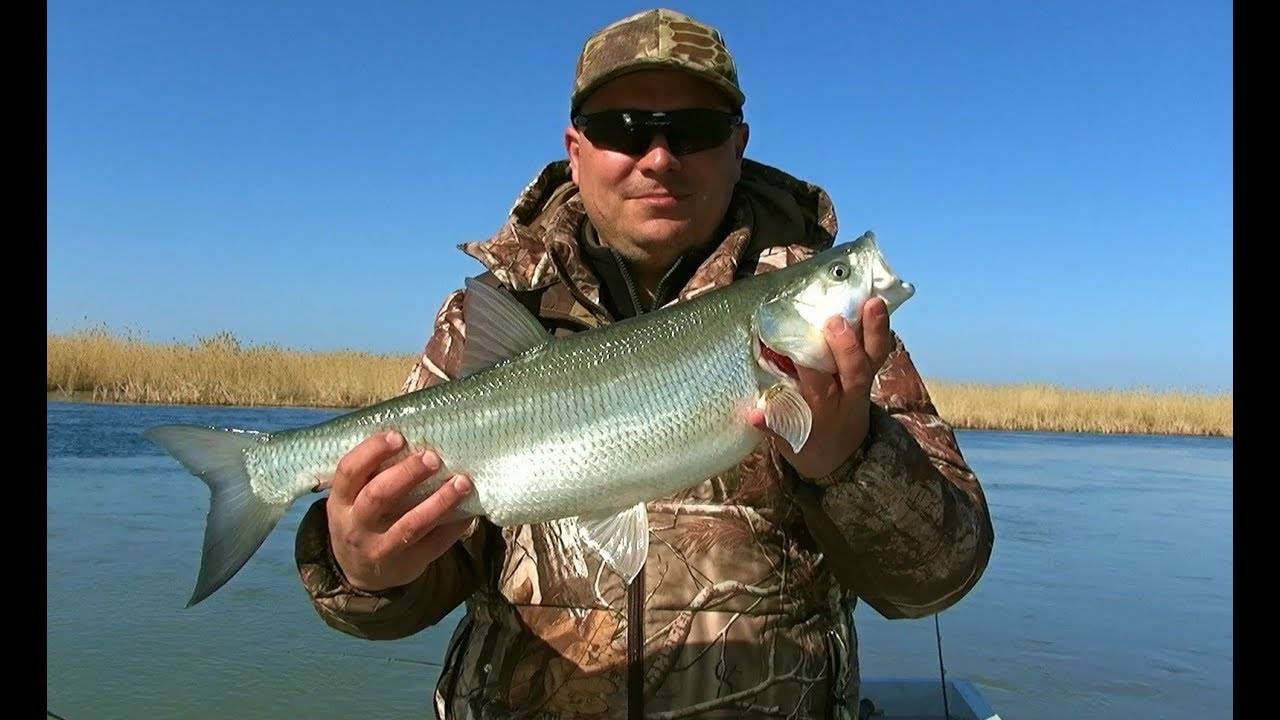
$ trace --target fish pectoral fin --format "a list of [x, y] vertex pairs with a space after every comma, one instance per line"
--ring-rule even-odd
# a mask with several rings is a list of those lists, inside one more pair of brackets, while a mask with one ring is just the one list
[[788, 442], [794, 452], [799, 453], [807, 441], [812, 425], [812, 413], [806, 402], [797, 390], [789, 385], [778, 383], [762, 392], [756, 406], [764, 411], [766, 424], [770, 429]]
[[458, 372], [458, 377], [465, 377], [509, 359], [531, 348], [539, 346], [550, 340], [551, 336], [528, 310], [502, 289], [492, 287], [473, 278], [465, 280], [466, 290], [463, 305], [463, 316], [466, 323], [466, 339]]
[[642, 502], [618, 512], [597, 513], [578, 517], [577, 522], [580, 534], [585, 543], [601, 557], [604, 562], [630, 584], [643, 567], [647, 558], [649, 541], [649, 529], [646, 505]]

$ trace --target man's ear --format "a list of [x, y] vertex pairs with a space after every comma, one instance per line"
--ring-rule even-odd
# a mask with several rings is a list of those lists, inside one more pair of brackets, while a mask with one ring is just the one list
[[576, 186], [579, 181], [578, 171], [582, 137], [579, 131], [571, 125], [565, 128], [564, 138], [565, 146], [571, 172], [572, 180]]
[[738, 127], [738, 131], [735, 135], [735, 151], [737, 160], [741, 161], [745, 154], [745, 149], [748, 143], [749, 137], [749, 125], [744, 122]]

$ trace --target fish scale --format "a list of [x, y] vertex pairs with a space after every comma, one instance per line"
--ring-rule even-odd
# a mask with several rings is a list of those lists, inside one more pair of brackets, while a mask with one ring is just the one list
[[[732, 464], [763, 436], [744, 420], [758, 392], [751, 351], [749, 314], [736, 327], [712, 322], [728, 312], [714, 303], [701, 311], [653, 328], [638, 324], [607, 344], [606, 363], [590, 345], [553, 344], [485, 373], [391, 401], [393, 410], [315, 427], [279, 433], [263, 451], [287, 460], [289, 484], [271, 488], [272, 477], [254, 477], [255, 485], [271, 496], [312, 490], [315, 480], [370, 433], [395, 428], [404, 435], [411, 451], [435, 449], [450, 473], [467, 473], [476, 489], [461, 509], [503, 525], [525, 524], [629, 506], [648, 497], [672, 493]], [[608, 478], [610, 493], [582, 493], [582, 489]], [[673, 345], [689, 348], [675, 362], [663, 357]], [[317, 438], [346, 438], [317, 442]]]
[[210, 486], [212, 495], [199, 578], [190, 605], [200, 601], [226, 582], [246, 562], [292, 503], [309, 492], [328, 489], [340, 458], [375, 432], [397, 430], [406, 438], [406, 447], [386, 465], [431, 447], [445, 467], [417, 490], [418, 498], [427, 495], [454, 473], [467, 473], [475, 486], [460, 510], [506, 527], [578, 517], [583, 541], [629, 581], [648, 554], [648, 525], [643, 503], [675, 493], [734, 466], [766, 436], [747, 422], [750, 410], [761, 407], [768, 426], [798, 450], [808, 437], [811, 415], [792, 378], [769, 358], [804, 358], [809, 366], [834, 371], [819, 324], [835, 313], [855, 320], [864, 300], [880, 294], [891, 312], [915, 291], [892, 274], [869, 233], [796, 265], [751, 277], [657, 311], [554, 340], [524, 308], [503, 292], [469, 280], [464, 306], [469, 342], [463, 347], [464, 376], [311, 426], [269, 433], [181, 426], [154, 427], [146, 433]]

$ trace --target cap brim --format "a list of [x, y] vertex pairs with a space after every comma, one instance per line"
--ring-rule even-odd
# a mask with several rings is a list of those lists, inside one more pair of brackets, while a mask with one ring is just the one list
[[572, 95], [571, 100], [570, 116], [575, 115], [582, 104], [593, 92], [605, 84], [621, 76], [643, 70], [661, 69], [678, 70], [694, 76], [712, 85], [725, 94], [733, 107], [740, 110], [745, 103], [745, 96], [740, 89], [713, 72], [696, 69], [669, 58], [656, 58], [652, 59], [639, 59], [616, 68], [596, 79]]

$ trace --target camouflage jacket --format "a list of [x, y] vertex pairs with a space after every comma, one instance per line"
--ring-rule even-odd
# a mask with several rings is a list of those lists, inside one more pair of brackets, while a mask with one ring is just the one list
[[[948, 425], [941, 419], [897, 334], [896, 347], [873, 383], [872, 430], [866, 442], [834, 474], [817, 480], [800, 478], [765, 442], [738, 467], [681, 493], [649, 503], [650, 547], [647, 565], [629, 589], [611, 572], [597, 576], [598, 562], [560, 523], [503, 528], [482, 521], [412, 584], [372, 594], [349, 586], [331, 555], [323, 499], [311, 506], [299, 529], [295, 553], [302, 580], [324, 622], [354, 636], [375, 639], [401, 638], [438, 622], [464, 601], [467, 612], [453, 634], [434, 696], [439, 718], [534, 718], [557, 719], [728, 717], [848, 718], [856, 715], [859, 685], [852, 611], [858, 597], [889, 618], [919, 617], [942, 610], [969, 592], [986, 568], [994, 538], [984, 496]], [[503, 228], [491, 239], [461, 246], [489, 269], [483, 277], [506, 288], [558, 336], [611, 322], [577, 238], [586, 214], [563, 161], [548, 165], [520, 196]], [[796, 262], [833, 243], [837, 222], [827, 194], [776, 169], [747, 160], [730, 206], [726, 235], [672, 301], [678, 302], [745, 276]], [[452, 378], [466, 337], [461, 290], [446, 297], [424, 351], [402, 387], [405, 393]]]

